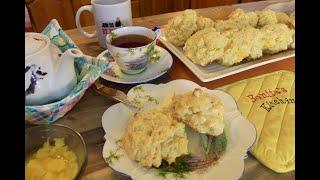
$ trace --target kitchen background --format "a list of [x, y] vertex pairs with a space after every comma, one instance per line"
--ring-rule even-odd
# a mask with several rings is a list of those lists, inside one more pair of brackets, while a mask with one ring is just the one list
[[[46, 26], [52, 18], [56, 18], [64, 30], [76, 28], [74, 17], [78, 9], [82, 6], [90, 4], [90, 0], [25, 0], [26, 7], [25, 10], [25, 31], [27, 32], [32, 31], [41, 32]], [[234, 4], [248, 2], [257, 1], [259, 0], [131, 0], [132, 14], [133, 18], [153, 15], [172, 12], [179, 11], [186, 9], [193, 9]], [[94, 21], [92, 15], [88, 12], [84, 12], [81, 16], [81, 25], [86, 26], [93, 25]]]

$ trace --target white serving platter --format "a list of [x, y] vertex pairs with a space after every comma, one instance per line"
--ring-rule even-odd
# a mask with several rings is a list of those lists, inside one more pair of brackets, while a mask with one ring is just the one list
[[265, 55], [257, 60], [244, 62], [240, 64], [228, 67], [219, 64], [215, 62], [209, 65], [204, 67], [199, 65], [194, 64], [184, 53], [182, 47], [178, 47], [174, 45], [168, 41], [164, 34], [166, 29], [164, 28], [159, 39], [164, 45], [184, 63], [202, 82], [207, 82], [219, 79], [228, 76], [241, 72], [254, 68], [264, 65], [283, 60], [295, 56], [295, 50], [289, 50], [285, 51], [272, 55]]
[[[166, 29], [163, 27], [161, 35], [159, 39], [173, 54], [175, 54], [198, 78], [203, 82], [207, 82], [219, 79], [228, 76], [241, 72], [261, 66], [290, 58], [295, 56], [295, 50], [287, 50], [276, 54], [270, 55], [265, 55], [262, 57], [253, 61], [245, 61], [240, 64], [229, 67], [221, 65], [215, 62], [209, 65], [204, 67], [199, 65], [194, 64], [184, 53], [182, 47], [176, 47], [166, 39], [165, 34]], [[275, 3], [267, 6], [263, 9], [270, 9], [274, 11], [279, 11], [287, 13], [291, 13], [295, 11], [295, 1], [290, 1], [286, 2]]]

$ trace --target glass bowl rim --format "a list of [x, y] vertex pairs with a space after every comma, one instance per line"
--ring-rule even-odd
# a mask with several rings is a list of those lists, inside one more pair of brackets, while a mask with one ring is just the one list
[[82, 144], [84, 152], [84, 159], [82, 164], [75, 177], [75, 179], [80, 179], [80, 178], [84, 171], [86, 167], [88, 160], [88, 156], [86, 144], [83, 137], [82, 137], [80, 133], [70, 127], [66, 126], [67, 125], [57, 124], [36, 124], [31, 127], [25, 129], [25, 134], [41, 128], [43, 128], [45, 129], [49, 127], [54, 127], [52, 128], [58, 127], [64, 129], [68, 129], [66, 130], [70, 131], [76, 135], [80, 140]]

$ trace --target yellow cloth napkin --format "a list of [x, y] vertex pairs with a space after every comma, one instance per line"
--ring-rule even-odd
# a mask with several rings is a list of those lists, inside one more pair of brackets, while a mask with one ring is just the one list
[[217, 88], [230, 94], [236, 101], [239, 109], [243, 115], [245, 117], [255, 125], [258, 136], [256, 142], [250, 152], [254, 156], [263, 164], [273, 170], [280, 173], [291, 171], [295, 169], [295, 124], [294, 120], [295, 96], [295, 76], [294, 72], [288, 71], [279, 71], [247, 79], [219, 88]]

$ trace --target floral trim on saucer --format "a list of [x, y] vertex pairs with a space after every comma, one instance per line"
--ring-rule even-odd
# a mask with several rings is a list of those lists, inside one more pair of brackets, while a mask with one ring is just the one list
[[101, 53], [97, 56], [97, 58], [103, 61], [104, 60], [110, 62], [108, 69], [101, 75], [102, 78], [109, 81], [117, 83], [126, 84], [133, 84], [146, 82], [157, 78], [163, 75], [164, 74], [171, 68], [173, 61], [172, 57], [168, 51], [158, 46], [153, 47], [155, 48], [150, 47], [149, 49], [151, 52], [149, 53], [150, 59], [145, 69], [142, 69], [140, 73], [134, 74], [128, 74], [127, 72], [123, 72], [112, 56], [109, 50], [106, 50]]
[[146, 105], [147, 103], [157, 105], [159, 104], [159, 100], [153, 96], [149, 94], [146, 94], [144, 89], [143, 86], [135, 86], [133, 89], [134, 93], [135, 92], [134, 96], [131, 97], [133, 103], [139, 107], [142, 107]]
[[[123, 77], [124, 73], [122, 72], [120, 68], [116, 63], [114, 59], [109, 51], [107, 51], [103, 56], [104, 58], [110, 62], [110, 67], [112, 68], [109, 68], [103, 73], [107, 75], [115, 78], [119, 78]], [[153, 64], [158, 62], [160, 58], [160, 55], [158, 49], [157, 51], [154, 47], [152, 48], [154, 49], [150, 48], [152, 52], [150, 54], [150, 63], [152, 63]], [[164, 72], [169, 68], [166, 68], [160, 72]], [[136, 63], [139, 64], [140, 62]]]
[[118, 148], [112, 151], [111, 149], [109, 152], [109, 154], [106, 158], [105, 156], [105, 160], [109, 163], [107, 164], [113, 165], [113, 163], [120, 159], [123, 155], [118, 152], [120, 149], [120, 147], [118, 147]]

